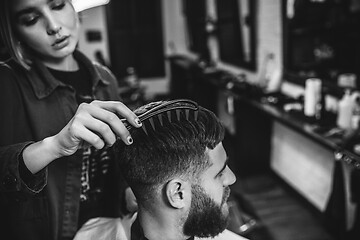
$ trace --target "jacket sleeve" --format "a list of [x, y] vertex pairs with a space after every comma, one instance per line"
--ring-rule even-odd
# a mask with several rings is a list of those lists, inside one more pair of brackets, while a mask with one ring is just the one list
[[110, 84], [106, 87], [106, 98], [105, 95], [103, 97], [108, 99], [100, 99], [103, 100], [122, 101], [118, 92], [118, 82], [115, 76], [110, 70], [110, 69], [96, 62], [94, 64], [95, 68], [98, 72], [101, 77], [109, 83]]
[[46, 184], [47, 174], [47, 168], [44, 169], [35, 174], [30, 178], [28, 178], [28, 181], [24, 181], [24, 179], [19, 170], [20, 162], [22, 159], [21, 155], [24, 148], [33, 142], [27, 142], [7, 146], [3, 147], [0, 147], [0, 167], [1, 171], [0, 175], [1, 181], [0, 188], [0, 192], [3, 193], [7, 192], [10, 193], [18, 192], [18, 194], [9, 194], [9, 196], [20, 196], [21, 193], [28, 194], [34, 194], [38, 193], [43, 189]]
[[[46, 183], [46, 174], [47, 170], [45, 169], [34, 175], [29, 182], [24, 182], [19, 170], [19, 161], [23, 159], [21, 158], [23, 149], [28, 145], [32, 143], [30, 130], [26, 126], [26, 114], [23, 107], [21, 93], [17, 84], [17, 80], [11, 68], [5, 65], [1, 65], [0, 68], [0, 136], [0, 194], [3, 196], [10, 196], [23, 194], [36, 194], [42, 190]], [[27, 129], [23, 131], [18, 129]]]

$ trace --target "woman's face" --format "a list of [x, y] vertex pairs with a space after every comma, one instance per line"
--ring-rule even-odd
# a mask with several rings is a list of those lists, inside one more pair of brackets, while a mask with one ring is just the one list
[[79, 27], [79, 19], [69, 0], [8, 0], [11, 4], [11, 14], [14, 25], [20, 41], [35, 52], [39, 58], [45, 61], [55, 61], [62, 60], [71, 55], [75, 49], [78, 41]]

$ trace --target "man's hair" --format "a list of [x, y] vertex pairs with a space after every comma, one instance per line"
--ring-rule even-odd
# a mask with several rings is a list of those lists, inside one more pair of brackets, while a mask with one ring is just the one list
[[[191, 180], [196, 182], [200, 173], [211, 165], [206, 152], [206, 148], [213, 149], [224, 139], [224, 128], [215, 114], [204, 108], [200, 107], [197, 111], [197, 118], [191, 116], [186, 118], [184, 112], [181, 112], [180, 118], [169, 121], [165, 116], [162, 125], [154, 116], [153, 120], [154, 128], [148, 126], [145, 133], [141, 128], [130, 131], [134, 141], [133, 144], [127, 146], [120, 142], [118, 150], [123, 174], [126, 180], [136, 195], [139, 205], [143, 205], [156, 194], [163, 190], [161, 187], [174, 177], [178, 177], [184, 180]], [[148, 120], [142, 123], [146, 126]]]

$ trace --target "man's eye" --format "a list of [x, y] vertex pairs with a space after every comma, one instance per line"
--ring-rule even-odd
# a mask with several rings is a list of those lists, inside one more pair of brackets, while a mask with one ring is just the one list
[[52, 7], [53, 10], [60, 10], [64, 8], [66, 4], [65, 2], [61, 2], [61, 3], [56, 4], [53, 6]]

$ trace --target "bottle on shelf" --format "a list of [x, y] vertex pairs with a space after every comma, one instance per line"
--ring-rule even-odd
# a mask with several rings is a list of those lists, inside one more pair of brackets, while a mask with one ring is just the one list
[[319, 120], [321, 112], [321, 110], [323, 106], [321, 106], [323, 97], [322, 94], [322, 83], [321, 79], [317, 78], [310, 78], [308, 79], [307, 79], [305, 84], [304, 103], [304, 115], [309, 118], [313, 118]]
[[127, 74], [125, 78], [125, 82], [131, 87], [135, 87], [134, 88], [139, 86], [139, 80], [138, 76], [134, 67], [128, 67], [126, 70]]
[[264, 91], [269, 93], [276, 92], [280, 91], [282, 80], [282, 69], [280, 65], [276, 62], [275, 55], [272, 53], [268, 53], [265, 58], [264, 63], [264, 70], [262, 78], [263, 78], [264, 90]]
[[360, 95], [358, 94], [357, 93], [354, 97], [355, 102], [353, 112], [351, 119], [351, 128], [354, 130], [359, 129], [360, 125]]
[[352, 129], [352, 119], [356, 105], [357, 98], [359, 97], [359, 93], [357, 92], [351, 93], [351, 89], [347, 89], [341, 100], [339, 101], [338, 108], [337, 122], [337, 126], [343, 129], [348, 130]]

